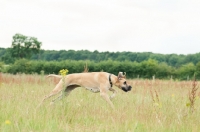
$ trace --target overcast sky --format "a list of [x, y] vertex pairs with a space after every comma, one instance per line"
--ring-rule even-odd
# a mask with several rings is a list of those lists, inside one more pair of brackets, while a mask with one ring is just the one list
[[178, 54], [191, 54], [200, 52], [200, 0], [0, 0], [0, 47], [7, 48], [11, 46], [12, 38], [16, 33], [38, 38], [38, 40], [42, 42], [42, 49], [59, 50], [67, 50], [71, 49], [76, 50], [88, 50], [92, 51], [96, 50], [100, 51], [108, 51], [115, 52], [120, 51], [143, 52], [149, 52], [167, 54], [175, 53]]

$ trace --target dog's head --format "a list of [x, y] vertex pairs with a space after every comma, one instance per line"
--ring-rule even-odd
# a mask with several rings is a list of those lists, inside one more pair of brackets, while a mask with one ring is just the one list
[[132, 87], [127, 83], [126, 78], [126, 72], [124, 76], [122, 72], [119, 72], [118, 75], [117, 86], [121, 89], [126, 92], [130, 91]]

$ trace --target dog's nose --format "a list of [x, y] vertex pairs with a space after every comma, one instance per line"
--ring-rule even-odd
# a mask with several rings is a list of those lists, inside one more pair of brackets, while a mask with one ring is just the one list
[[130, 91], [132, 87], [130, 85], [128, 88], [128, 91]]

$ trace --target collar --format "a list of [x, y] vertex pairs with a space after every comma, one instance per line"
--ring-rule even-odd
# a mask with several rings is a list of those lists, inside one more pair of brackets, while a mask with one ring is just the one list
[[109, 82], [112, 88], [113, 83], [112, 85], [111, 77], [111, 74], [109, 74]]

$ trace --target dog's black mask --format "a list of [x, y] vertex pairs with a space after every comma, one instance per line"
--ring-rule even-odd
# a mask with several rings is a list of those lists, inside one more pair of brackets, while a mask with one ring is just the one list
[[133, 87], [129, 86], [127, 87], [122, 87], [122, 90], [126, 92], [131, 91], [131, 88]]

